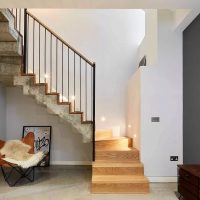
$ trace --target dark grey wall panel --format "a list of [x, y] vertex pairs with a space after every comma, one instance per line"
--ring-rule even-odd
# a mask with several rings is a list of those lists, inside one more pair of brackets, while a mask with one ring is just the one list
[[200, 15], [183, 31], [183, 158], [184, 164], [193, 163], [200, 163]]

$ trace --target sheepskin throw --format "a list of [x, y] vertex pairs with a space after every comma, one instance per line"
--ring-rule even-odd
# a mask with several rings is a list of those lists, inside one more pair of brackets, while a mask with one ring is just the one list
[[31, 148], [31, 146], [26, 144], [19, 140], [8, 140], [10, 141], [6, 141], [4, 145], [0, 150], [0, 154], [4, 156], [2, 159], [10, 163], [15, 164], [23, 168], [28, 168], [34, 166], [35, 166], [42, 160], [44, 156], [43, 152], [39, 152], [35, 154], [30, 154], [29, 152]]

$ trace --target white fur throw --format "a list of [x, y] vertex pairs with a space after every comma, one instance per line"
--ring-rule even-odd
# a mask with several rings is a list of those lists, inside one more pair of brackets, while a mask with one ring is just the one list
[[23, 168], [28, 168], [34, 166], [36, 166], [44, 157], [44, 153], [42, 152], [37, 152], [36, 154], [32, 154], [28, 153], [31, 148], [32, 147], [28, 145], [19, 140], [8, 140], [10, 141], [6, 141], [6, 142], [2, 149], [0, 149], [0, 154], [6, 156], [3, 158], [2, 159], [10, 163], [15, 164]]

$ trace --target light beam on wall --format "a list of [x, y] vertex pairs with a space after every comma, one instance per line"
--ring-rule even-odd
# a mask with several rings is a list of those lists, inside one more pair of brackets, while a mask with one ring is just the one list
[[102, 123], [103, 122], [107, 120], [106, 119], [103, 115], [101, 118]]

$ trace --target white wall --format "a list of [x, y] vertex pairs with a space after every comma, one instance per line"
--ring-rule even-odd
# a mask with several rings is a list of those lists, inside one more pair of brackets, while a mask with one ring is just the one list
[[[145, 174], [151, 177], [155, 177], [159, 176], [164, 177], [169, 176], [169, 177], [177, 175], [177, 164], [182, 163], [183, 155], [182, 126], [182, 114], [183, 110], [182, 107], [183, 103], [182, 88], [182, 32], [174, 31], [173, 26], [173, 14], [171, 11], [163, 10], [158, 10], [158, 63], [157, 67], [143, 67], [141, 75], [141, 83], [142, 87], [141, 94], [142, 101], [141, 112], [141, 150], [141, 158], [145, 165]], [[170, 162], [170, 156], [175, 155], [179, 156], [179, 162]], [[160, 117], [160, 123], [151, 123], [151, 117]]]
[[176, 9], [174, 12], [174, 23], [175, 27], [178, 27], [182, 22], [188, 15], [191, 11], [190, 9]]
[[81, 134], [72, 128], [71, 125], [60, 122], [59, 117], [47, 113], [46, 108], [36, 104], [35, 100], [31, 97], [23, 95], [22, 89], [16, 88], [6, 88], [6, 100], [7, 98], [6, 107], [6, 124], [6, 135], [7, 139], [18, 139], [22, 137], [22, 130], [24, 125], [36, 125], [34, 126], [44, 125], [42, 126], [50, 125], [52, 126], [51, 155], [51, 164], [86, 164], [91, 162], [92, 158], [92, 143], [83, 143], [82, 141]]
[[146, 10], [145, 11], [145, 37], [144, 37], [142, 42], [139, 47], [138, 52], [138, 63], [146, 54], [147, 58], [147, 65], [150, 66], [154, 65], [157, 63], [158, 45], [158, 22], [157, 18], [158, 18], [156, 9], [148, 9]]
[[[141, 67], [132, 77], [135, 81], [131, 83], [140, 85], [140, 100], [141, 98], [140, 107], [140, 113], [133, 108], [139, 103], [132, 99], [132, 119], [139, 118], [136, 120], [141, 122], [139, 131], [133, 132], [131, 133], [141, 135], [140, 141], [141, 159], [145, 167], [145, 173], [150, 179], [150, 181], [177, 181], [177, 164], [182, 163], [183, 159], [183, 137], [182, 122], [183, 124], [182, 116], [183, 112], [182, 75], [182, 31], [174, 29], [174, 13], [169, 10], [157, 10], [157, 18], [154, 18], [155, 22], [153, 24], [157, 23], [157, 26], [155, 34], [152, 38], [157, 37], [157, 50], [156, 54], [157, 60], [156, 62], [151, 62], [151, 65]], [[170, 156], [179, 156], [179, 162], [170, 162]], [[151, 117], [160, 117], [160, 122], [155, 123], [151, 122]], [[149, 55], [147, 52], [147, 60], [152, 57], [151, 51]], [[147, 36], [144, 40], [149, 40], [148, 31], [146, 31]], [[134, 79], [134, 76], [138, 76], [140, 73], [140, 79]], [[146, 49], [146, 53], [149, 47], [147, 44]], [[150, 20], [145, 22], [150, 24]], [[134, 123], [133, 119], [132, 121], [128, 123]], [[154, 32], [150, 31], [151, 35]], [[152, 12], [153, 16], [156, 14]]]
[[6, 91], [5, 87], [1, 84], [0, 85], [0, 139], [5, 139], [6, 137]]
[[133, 75], [129, 81], [128, 92], [127, 117], [127, 123], [128, 131], [127, 129], [128, 136], [134, 139], [133, 142], [134, 147], [140, 150], [141, 146], [141, 140], [140, 142], [141, 136], [141, 73], [139, 68]]
[[199, 13], [199, 9], [178, 9], [174, 10], [174, 29], [176, 29], [180, 31], [184, 31], [185, 28], [196, 18]]
[[[135, 58], [138, 46], [140, 43], [144, 35], [144, 12], [141, 10], [81, 10], [49, 9], [44, 10], [40, 9], [31, 9], [30, 11], [65, 40], [91, 60], [96, 62], [97, 67], [96, 82], [96, 115], [97, 129], [108, 128], [115, 126], [120, 126], [121, 130], [121, 135], [125, 135], [126, 131], [125, 125], [126, 121], [126, 94], [128, 81], [137, 66]], [[100, 121], [102, 116], [106, 118], [105, 122]]]

